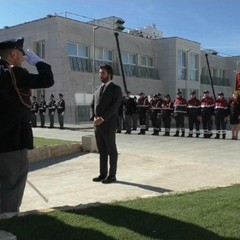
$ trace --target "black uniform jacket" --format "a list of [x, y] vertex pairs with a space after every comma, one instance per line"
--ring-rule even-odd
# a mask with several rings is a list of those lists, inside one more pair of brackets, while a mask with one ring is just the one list
[[[31, 89], [44, 88], [51, 87], [54, 83], [53, 74], [51, 68], [51, 66], [43, 62], [38, 62], [36, 65], [39, 74], [33, 74], [29, 73], [26, 69], [19, 67], [12, 67], [16, 80], [16, 85], [14, 88], [14, 82], [10, 74], [8, 64], [4, 60], [0, 60], [0, 105], [1, 103], [0, 112], [0, 152], [6, 152], [20, 150], [28, 148], [29, 149], [33, 148], [33, 139], [32, 130], [30, 124], [30, 108], [26, 107], [19, 96], [19, 92], [24, 93], [28, 93]], [[23, 100], [31, 96], [22, 95]], [[19, 90], [18, 92], [16, 88]]]

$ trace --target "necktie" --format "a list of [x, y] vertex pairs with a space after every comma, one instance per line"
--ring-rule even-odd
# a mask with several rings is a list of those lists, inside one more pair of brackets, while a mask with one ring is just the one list
[[102, 85], [100, 91], [100, 95], [101, 97], [104, 91], [105, 85]]

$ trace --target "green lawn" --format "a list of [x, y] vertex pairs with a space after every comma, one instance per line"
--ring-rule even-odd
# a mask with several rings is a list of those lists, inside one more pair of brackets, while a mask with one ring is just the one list
[[67, 144], [76, 143], [76, 141], [61, 140], [57, 139], [49, 139], [36, 137], [35, 139], [34, 137], [34, 146], [39, 147], [46, 145], [56, 145]]
[[16, 235], [18, 240], [111, 240], [115, 239], [124, 240], [124, 239], [135, 240], [159, 239], [166, 240], [240, 240], [240, 185], [234, 185], [234, 186], [181, 194], [142, 199], [124, 202], [119, 202], [112, 204], [103, 204], [103, 205], [65, 212], [59, 209], [49, 214], [35, 215], [31, 215], [9, 219], [1, 220], [0, 224], [0, 228], [11, 232]]

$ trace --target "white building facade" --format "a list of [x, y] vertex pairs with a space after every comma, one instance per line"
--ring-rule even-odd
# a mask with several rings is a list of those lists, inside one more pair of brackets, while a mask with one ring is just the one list
[[[190, 92], [194, 89], [200, 98], [203, 90], [207, 89], [211, 91], [205, 56], [205, 52], [201, 51], [200, 43], [178, 37], [162, 38], [164, 37], [153, 38], [141, 36], [122, 31], [124, 22], [121, 18], [111, 17], [114, 22], [111, 29], [102, 24], [101, 20], [97, 26], [97, 21], [86, 23], [59, 16], [48, 16], [48, 17], [0, 30], [0, 41], [22, 36], [25, 38], [24, 47], [32, 49], [48, 63], [52, 65], [55, 81], [55, 85], [49, 89], [34, 90], [32, 94], [39, 98], [40, 94], [44, 94], [47, 102], [52, 94], [57, 98], [59, 93], [63, 93], [66, 105], [65, 123], [76, 123], [89, 120], [89, 107], [94, 89], [100, 84], [98, 77], [98, 68], [100, 64], [108, 63], [113, 67], [114, 73], [113, 81], [122, 87], [124, 93], [124, 88], [118, 54], [116, 40], [114, 33], [118, 33], [124, 72], [128, 91], [133, 95], [137, 95], [141, 92], [150, 95], [158, 93], [165, 94], [170, 94], [174, 100], [177, 89], [182, 90], [186, 98], [189, 98]], [[239, 57], [226, 58], [216, 55], [209, 55], [209, 60], [213, 77], [214, 87], [216, 92], [223, 91], [227, 97], [230, 97], [235, 84], [235, 78], [234, 71], [236, 67], [236, 62], [240, 60]], [[36, 69], [26, 65], [30, 72]], [[117, 26], [117, 31], [113, 26]]]

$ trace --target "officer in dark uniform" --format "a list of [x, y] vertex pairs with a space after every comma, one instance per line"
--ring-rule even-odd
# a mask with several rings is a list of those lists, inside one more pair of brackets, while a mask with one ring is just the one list
[[223, 92], [219, 92], [218, 94], [218, 98], [215, 102], [215, 119], [216, 129], [217, 131], [215, 139], [219, 139], [222, 131], [222, 138], [225, 139], [226, 137], [226, 128], [227, 118], [229, 114], [228, 105], [228, 103], [224, 96], [224, 94]]
[[147, 112], [149, 109], [149, 103], [148, 99], [142, 91], [139, 95], [140, 96], [138, 100], [138, 106], [137, 104], [139, 117], [140, 127], [140, 132], [137, 134], [140, 134], [145, 135], [146, 129], [146, 116]]
[[50, 101], [47, 106], [48, 108], [49, 118], [50, 124], [49, 128], [54, 128], [54, 118], [56, 107], [56, 103], [54, 97], [53, 93], [52, 95], [51, 93], [50, 100]]
[[202, 99], [201, 102], [201, 107], [202, 121], [204, 136], [204, 138], [211, 138], [212, 134], [213, 117], [215, 104], [213, 98], [209, 96], [209, 92], [210, 91], [206, 90], [202, 93], [204, 94]]
[[[31, 118], [31, 112], [30, 89], [45, 88], [51, 87], [54, 83], [53, 74], [51, 70], [51, 66], [45, 63], [34, 53], [30, 49], [24, 50], [23, 47], [24, 39], [22, 38], [0, 42], [0, 99], [1, 104], [0, 113], [0, 137], [1, 141], [0, 148], [0, 213], [13, 212], [18, 212], [21, 204], [27, 178], [28, 172], [28, 149], [33, 149], [33, 136], [30, 122]], [[21, 67], [24, 60], [37, 68], [38, 74], [32, 74], [25, 69]]]
[[133, 104], [133, 108], [132, 121], [132, 125], [133, 123], [132, 129], [133, 131], [137, 130], [138, 116], [137, 100], [137, 98], [135, 95], [133, 99], [134, 100]]
[[39, 106], [36, 100], [37, 100], [36, 96], [33, 96], [32, 99], [31, 114], [31, 123], [32, 127], [37, 127], [37, 115]]
[[63, 99], [63, 95], [61, 92], [59, 95], [59, 100], [57, 104], [57, 109], [58, 117], [60, 128], [60, 129], [64, 129], [64, 120], [65, 104], [65, 100]]
[[191, 97], [188, 101], [187, 106], [187, 112], [189, 123], [189, 133], [188, 137], [193, 137], [193, 127], [195, 123], [196, 133], [196, 137], [198, 138], [200, 134], [200, 128], [201, 110], [201, 102], [200, 100], [196, 98], [196, 92], [194, 91], [192, 92], [191, 93]]
[[159, 135], [159, 133], [161, 126], [161, 101], [159, 99], [159, 95], [155, 94], [151, 100], [150, 101], [150, 113], [152, 124], [153, 130], [153, 134], [151, 135]]
[[46, 108], [46, 106], [47, 108], [45, 99], [44, 95], [41, 95], [41, 99], [39, 105], [39, 111], [41, 126], [43, 129], [45, 126], [45, 120]]
[[116, 133], [121, 133], [121, 132], [123, 128], [123, 124], [124, 126], [123, 121], [123, 97], [122, 100], [118, 109], [117, 122], [117, 128]]
[[130, 98], [130, 92], [128, 91], [127, 90], [126, 94], [123, 99], [123, 114], [126, 130], [125, 134], [131, 134], [132, 124], [132, 118], [134, 106], [134, 100], [131, 96]]
[[171, 117], [173, 114], [174, 104], [171, 100], [171, 98], [169, 94], [165, 95], [165, 98], [161, 105], [161, 112], [163, 123], [165, 130], [165, 134], [164, 132], [163, 136], [170, 136], [171, 122]]

